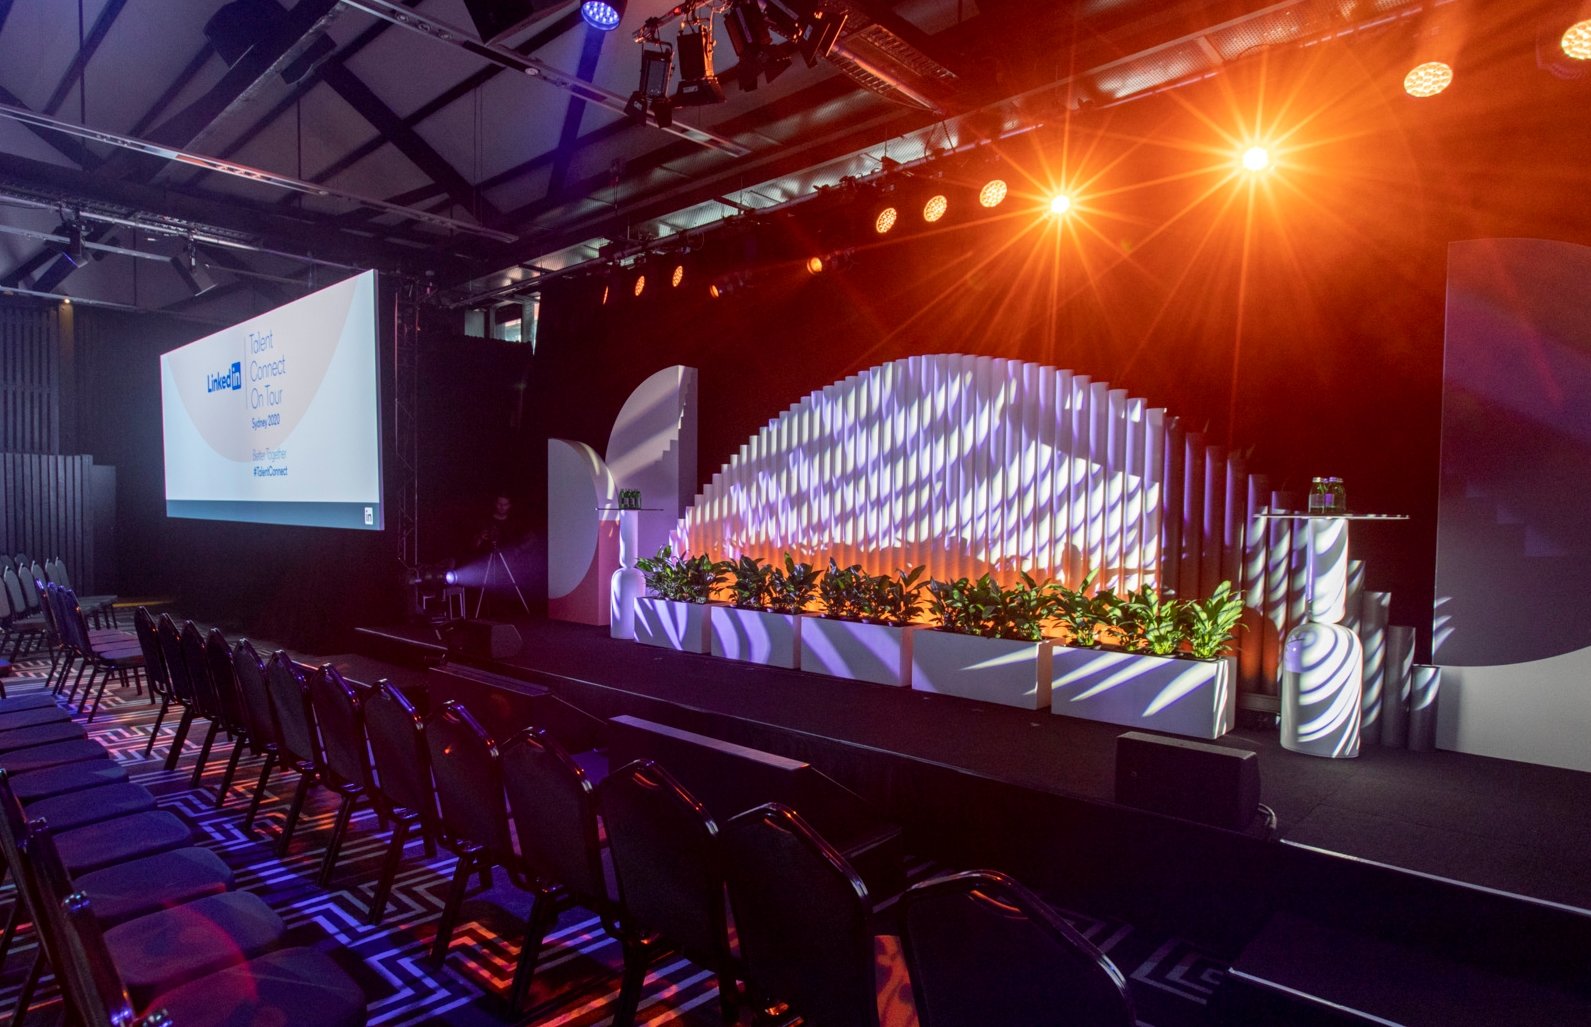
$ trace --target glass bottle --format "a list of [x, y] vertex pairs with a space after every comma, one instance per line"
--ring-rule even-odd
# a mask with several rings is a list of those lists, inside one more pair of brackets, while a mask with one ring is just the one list
[[1313, 477], [1308, 498], [1307, 510], [1311, 514], [1320, 514], [1329, 512], [1329, 505], [1331, 498], [1328, 488], [1328, 479], [1321, 477]]

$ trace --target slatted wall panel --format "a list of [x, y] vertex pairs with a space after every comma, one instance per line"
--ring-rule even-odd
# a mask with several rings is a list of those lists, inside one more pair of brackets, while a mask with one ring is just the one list
[[65, 560], [75, 584], [81, 592], [95, 581], [95, 546], [93, 462], [91, 456], [64, 456], [24, 453], [0, 453], [0, 545], [9, 556], [23, 553], [41, 563], [54, 556]]
[[60, 447], [59, 357], [62, 315], [52, 308], [0, 305], [0, 451], [43, 453], [56, 452]]
[[922, 565], [936, 578], [975, 577], [988, 570], [1008, 582], [1021, 571], [1074, 584], [1096, 570], [1098, 584], [1122, 591], [1148, 582], [1186, 597], [1205, 597], [1223, 580], [1233, 581], [1247, 607], [1239, 643], [1239, 677], [1244, 692], [1277, 694], [1283, 638], [1303, 620], [1307, 538], [1296, 522], [1256, 518], [1265, 509], [1297, 509], [1297, 496], [1271, 490], [1265, 475], [1249, 473], [1244, 459], [1192, 432], [1166, 411], [1083, 375], [1027, 362], [959, 354], [908, 357], [844, 379], [801, 399], [752, 438], [711, 479], [677, 526], [672, 542], [676, 551], [722, 558], [752, 555], [862, 564], [873, 572]]

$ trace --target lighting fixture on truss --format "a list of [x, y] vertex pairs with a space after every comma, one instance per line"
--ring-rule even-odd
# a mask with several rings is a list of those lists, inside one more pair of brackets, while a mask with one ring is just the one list
[[714, 73], [713, 62], [714, 41], [710, 8], [706, 20], [702, 20], [694, 10], [689, 13], [675, 41], [679, 60], [679, 83], [672, 100], [674, 106], [702, 106], [721, 103], [726, 99], [724, 89]]

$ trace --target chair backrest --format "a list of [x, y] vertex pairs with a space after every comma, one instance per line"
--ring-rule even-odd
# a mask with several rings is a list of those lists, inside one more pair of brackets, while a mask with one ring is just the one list
[[50, 583], [60, 585], [62, 582], [60, 576], [60, 561], [56, 558], [51, 558], [46, 560], [44, 567], [45, 574], [47, 579]]
[[427, 720], [425, 732], [444, 834], [456, 842], [479, 844], [498, 861], [511, 866], [514, 858], [503, 788], [500, 754], [493, 740], [461, 704], [449, 700]]
[[84, 654], [92, 652], [88, 624], [74, 591], [69, 588], [59, 587], [54, 591], [58, 604], [55, 613], [58, 624], [67, 634], [73, 646]]
[[306, 695], [303, 674], [285, 650], [278, 650], [269, 659], [266, 669], [267, 688], [278, 731], [278, 742], [283, 758], [307, 769], [318, 768], [320, 764], [313, 720]]
[[378, 780], [377, 786], [388, 805], [417, 812], [426, 830], [434, 829], [437, 819], [437, 799], [430, 766], [430, 754], [426, 741], [424, 720], [400, 690], [388, 680], [382, 679], [364, 696], [363, 721]]
[[1029, 890], [1005, 875], [990, 871], [971, 871], [923, 882], [910, 888], [901, 901], [902, 939], [921, 1027], [951, 1027], [972, 1022], [1131, 1027], [1136, 1021], [1124, 978], [1108, 958]]
[[23, 597], [23, 609], [27, 612], [31, 613], [39, 609], [40, 603], [40, 597], [35, 584], [35, 578], [29, 565], [19, 564], [17, 572]]
[[195, 691], [185, 658], [180, 632], [169, 613], [162, 613], [156, 622], [156, 632], [174, 698], [179, 702], [187, 705], [196, 703]]
[[205, 637], [204, 652], [208, 667], [208, 676], [218, 703], [218, 709], [222, 722], [230, 732], [249, 733], [249, 727], [244, 715], [235, 672], [232, 648], [219, 628], [212, 628]]
[[219, 697], [210, 672], [210, 661], [205, 648], [204, 636], [192, 620], [186, 620], [181, 630], [181, 645], [183, 661], [193, 689], [196, 711], [201, 715], [214, 721], [220, 719]]
[[574, 759], [541, 727], [527, 727], [507, 743], [502, 750], [504, 782], [526, 875], [541, 882], [562, 884], [587, 902], [608, 900], [603, 871], [594, 788]]
[[140, 605], [134, 612], [135, 631], [145, 663], [146, 676], [153, 691], [163, 697], [171, 696], [171, 682], [164, 655], [156, 630], [154, 619], [147, 609]]
[[8, 567], [0, 577], [4, 584], [10, 609], [10, 617], [23, 617], [27, 611], [19, 577], [14, 569]]
[[658, 764], [637, 760], [609, 774], [597, 790], [627, 928], [660, 934], [699, 965], [726, 966], [728, 951], [725, 922], [723, 860], [717, 825], [702, 805]]
[[70, 588], [72, 585], [64, 560], [57, 558], [54, 562], [54, 572], [50, 579], [60, 586]]
[[31, 565], [30, 572], [27, 577], [31, 579], [34, 584], [36, 595], [42, 584], [50, 580], [47, 575], [43, 566], [35, 559]]
[[865, 885], [839, 852], [817, 834], [793, 809], [777, 804], [767, 804], [737, 815], [725, 826], [724, 845], [729, 892], [747, 983], [764, 1000], [787, 1003], [808, 1022], [843, 1027], [878, 1027], [871, 905]]
[[70, 646], [71, 642], [58, 617], [59, 604], [58, 587], [52, 583], [44, 582], [43, 587], [41, 605], [41, 611], [45, 617], [48, 635], [55, 643]]
[[[41, 894], [41, 883], [46, 885], [64, 878], [66, 871], [52, 845], [41, 859], [33, 840], [35, 827], [47, 829], [41, 819], [30, 824], [22, 805], [11, 785], [8, 773], [0, 768], [0, 850], [17, 881], [19, 896], [34, 921], [34, 926], [46, 954], [53, 966], [57, 953], [54, 921], [48, 914], [54, 907], [48, 905], [48, 896]], [[40, 866], [51, 873], [50, 881], [40, 882]], [[55, 858], [53, 867], [47, 862], [52, 854]]]
[[5, 554], [0, 554], [0, 575], [9, 570], [14, 570], [15, 565], [11, 557]]
[[324, 768], [333, 786], [355, 785], [363, 789], [379, 803], [381, 797], [376, 794], [364, 726], [361, 699], [335, 667], [328, 664], [322, 666], [307, 679], [306, 692], [319, 733], [324, 757]]
[[266, 745], [279, 745], [279, 731], [267, 683], [265, 666], [251, 642], [241, 638], [232, 649], [234, 673], [241, 701], [250, 746], [256, 754], [264, 753]]

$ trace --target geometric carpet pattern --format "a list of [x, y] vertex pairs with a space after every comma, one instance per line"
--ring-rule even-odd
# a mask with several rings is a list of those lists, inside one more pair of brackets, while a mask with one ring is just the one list
[[[380, 927], [364, 920], [388, 838], [367, 807], [355, 812], [331, 885], [323, 889], [314, 881], [335, 814], [336, 798], [323, 789], [312, 789], [286, 859], [275, 854], [296, 774], [275, 773], [251, 832], [242, 831], [242, 818], [262, 761], [244, 755], [223, 809], [215, 808], [216, 791], [232, 748], [224, 733], [217, 738], [198, 788], [191, 779], [205, 722], [197, 721], [175, 771], [163, 770], [176, 716], [169, 715], [150, 756], [143, 755], [157, 708], [133, 690], [108, 690], [89, 733], [167, 810], [192, 825], [197, 843], [211, 849], [235, 871], [237, 887], [258, 895], [284, 918], [294, 944], [315, 944], [332, 954], [361, 983], [369, 1000], [369, 1024], [388, 1026], [533, 1024], [545, 1027], [601, 1027], [611, 1022], [622, 960], [618, 944], [604, 933], [597, 918], [581, 909], [568, 910], [548, 937], [525, 1013], [511, 1014], [505, 1002], [530, 898], [501, 878], [466, 899], [445, 965], [437, 970], [426, 959], [455, 859], [444, 851], [428, 861], [418, 840], [410, 843]], [[1205, 1024], [1204, 1007], [1225, 968], [1221, 961], [1181, 941], [1150, 936], [1126, 924], [1062, 913], [1109, 956], [1127, 977], [1142, 1026], [1189, 1027]], [[648, 976], [637, 1024], [720, 1027], [716, 977], [680, 959], [664, 955]], [[30, 930], [19, 936], [0, 974], [0, 1025], [7, 1024], [23, 975], [36, 951]], [[23, 659], [5, 682], [8, 695], [41, 690], [47, 664]], [[27, 1023], [50, 1026], [63, 1019], [59, 993], [47, 978]], [[902, 986], [887, 1021], [912, 1024], [908, 992]], [[10, 883], [0, 893], [0, 903], [12, 901]], [[911, 876], [920, 877], [938, 868], [920, 866]]]

